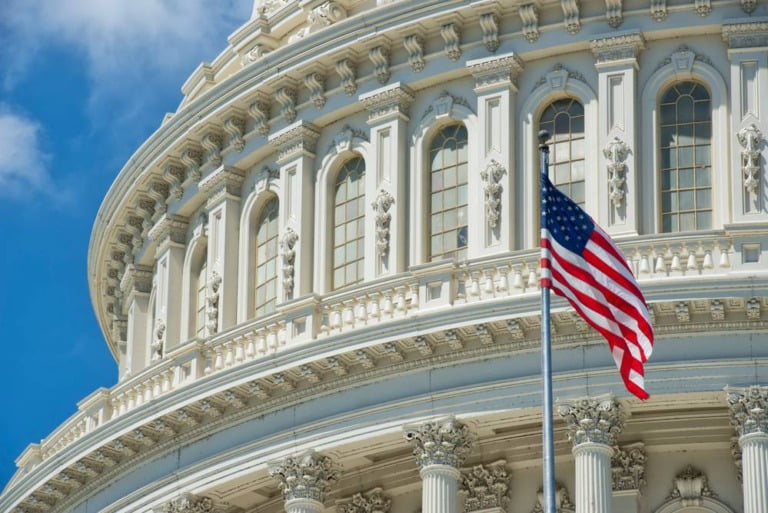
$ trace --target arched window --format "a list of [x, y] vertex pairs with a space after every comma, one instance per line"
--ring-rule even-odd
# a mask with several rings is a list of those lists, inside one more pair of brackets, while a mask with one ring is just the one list
[[663, 93], [660, 103], [660, 137], [661, 167], [660, 172], [661, 218], [662, 232], [674, 232], [710, 229], [712, 224], [711, 148], [712, 120], [711, 98], [707, 89], [701, 84], [691, 81], [684, 81], [672, 85]]
[[205, 336], [206, 314], [206, 295], [207, 285], [206, 281], [207, 273], [207, 259], [203, 257], [195, 277], [193, 295], [194, 302], [193, 309], [194, 328], [192, 332], [195, 337], [201, 338]]
[[255, 226], [256, 260], [255, 258], [254, 313], [257, 317], [273, 312], [277, 302], [277, 270], [278, 248], [278, 198], [272, 198], [262, 209], [260, 216]]
[[468, 137], [466, 127], [462, 124], [454, 124], [441, 129], [433, 139], [430, 149], [430, 183], [429, 210], [430, 214], [429, 237], [429, 260], [452, 259], [466, 259], [468, 238], [467, 213], [468, 194], [467, 189], [468, 165]]
[[345, 162], [336, 177], [334, 188], [333, 235], [333, 255], [332, 259], [333, 277], [333, 288], [336, 289], [361, 282], [364, 277], [364, 228], [365, 206], [365, 163], [363, 158], [356, 157]]
[[585, 149], [584, 110], [583, 106], [579, 101], [569, 98], [565, 98], [554, 101], [546, 107], [541, 116], [539, 123], [539, 130], [546, 129], [551, 134], [550, 145], [550, 179], [559, 190], [570, 197], [573, 201], [583, 207], [585, 203]]

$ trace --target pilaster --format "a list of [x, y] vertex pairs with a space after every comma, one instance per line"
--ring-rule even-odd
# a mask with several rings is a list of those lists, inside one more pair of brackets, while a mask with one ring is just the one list
[[768, 45], [768, 20], [753, 21], [746, 19], [722, 24], [722, 37], [727, 44], [730, 63], [731, 125], [730, 143], [731, 151], [731, 215], [734, 222], [765, 222], [768, 217], [768, 207], [765, 203], [768, 187], [765, 172], [765, 163], [768, 158], [768, 145], [764, 142], [768, 131], [768, 118], [764, 113], [768, 107], [764, 92], [768, 86], [768, 55], [765, 50]]
[[726, 399], [730, 409], [731, 423], [739, 434], [739, 442], [742, 452], [742, 477], [744, 504], [744, 513], [755, 513], [768, 511], [768, 386], [752, 386], [744, 388], [726, 387]]
[[613, 503], [615, 511], [630, 513], [638, 513], [640, 509], [641, 488], [645, 486], [645, 471], [646, 455], [642, 441], [630, 444], [616, 447], [611, 461], [613, 484]]
[[187, 219], [177, 215], [163, 214], [149, 233], [149, 239], [155, 241], [156, 245], [155, 254], [155, 300], [153, 336], [151, 356], [153, 360], [163, 356], [166, 352], [179, 345], [181, 341], [181, 318], [182, 272], [185, 255], [185, 244], [188, 225]]
[[466, 425], [451, 417], [441, 419], [404, 427], [404, 435], [406, 440], [411, 443], [419, 467], [422, 480], [422, 513], [458, 513], [458, 482], [461, 476], [459, 468], [470, 451], [475, 437]]
[[285, 512], [290, 513], [321, 513], [332, 483], [338, 481], [340, 473], [330, 458], [311, 450], [294, 457], [288, 457], [279, 462], [270, 464], [269, 475], [278, 482], [285, 501]]
[[599, 398], [583, 398], [570, 403], [559, 403], [558, 412], [565, 421], [569, 439], [574, 443], [572, 451], [575, 457], [576, 513], [612, 513], [612, 479], [611, 462], [617, 437], [623, 427], [625, 416], [620, 406], [611, 395]]
[[127, 308], [126, 356], [123, 367], [120, 371], [120, 377], [125, 378], [140, 371], [147, 366], [148, 345], [150, 341], [147, 336], [149, 329], [148, 324], [149, 320], [148, 315], [149, 299], [151, 291], [153, 275], [151, 267], [131, 264], [127, 266], [120, 284], [123, 301]]
[[407, 184], [408, 178], [406, 161], [408, 109], [414, 98], [414, 93], [406, 86], [399, 82], [359, 96], [359, 101], [364, 104], [369, 113], [368, 120], [374, 168], [366, 172], [366, 196], [374, 214], [365, 217], [366, 234], [376, 234], [376, 237], [366, 237], [365, 244], [366, 255], [376, 255], [365, 259], [365, 279], [369, 280], [406, 271], [406, 254]]
[[637, 75], [638, 69], [637, 56], [646, 45], [641, 31], [630, 31], [593, 39], [590, 41], [598, 74], [598, 124], [599, 170], [597, 183], [592, 185], [587, 181], [587, 197], [598, 198], [597, 212], [598, 221], [611, 235], [638, 235], [640, 223], [638, 206], [640, 202], [637, 152], [638, 137], [636, 127], [639, 116], [637, 110]]
[[514, 130], [516, 117], [517, 77], [523, 70], [523, 62], [514, 52], [502, 55], [467, 62], [467, 66], [475, 79], [475, 91], [477, 95], [478, 133], [478, 157], [476, 161], [480, 164], [481, 181], [469, 180], [469, 224], [475, 228], [469, 239], [468, 253], [470, 258], [508, 251], [515, 249], [516, 227], [520, 222], [512, 217], [515, 179], [512, 150], [516, 135]]
[[315, 147], [320, 131], [312, 124], [299, 121], [268, 137], [269, 142], [278, 149], [278, 163], [280, 167], [280, 182], [284, 191], [279, 206], [280, 260], [279, 275], [282, 279], [278, 281], [278, 304], [302, 296], [312, 292], [312, 269], [313, 251], [312, 246], [314, 227], [314, 173]]
[[208, 198], [206, 205], [208, 213], [208, 244], [207, 248], [208, 278], [206, 294], [206, 334], [210, 336], [235, 324], [237, 312], [237, 278], [238, 266], [240, 203], [241, 187], [246, 173], [237, 168], [225, 166], [217, 169], [200, 182], [200, 188]]

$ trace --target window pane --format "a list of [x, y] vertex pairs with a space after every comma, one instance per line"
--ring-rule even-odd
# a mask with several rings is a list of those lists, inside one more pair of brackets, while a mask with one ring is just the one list
[[277, 234], [278, 200], [273, 197], [263, 208], [257, 221], [256, 254], [256, 272], [254, 288], [254, 315], [258, 316], [273, 312], [276, 301], [277, 257]]
[[574, 99], [567, 98], [554, 101], [546, 107], [539, 122], [539, 128], [550, 130], [553, 134], [551, 147], [550, 162], [551, 176], [557, 188], [567, 194], [577, 203], [583, 206], [585, 201], [584, 184], [584, 159], [585, 155], [584, 136], [584, 113], [583, 106]]
[[[336, 178], [336, 203], [334, 207], [333, 232], [334, 238], [333, 243], [332, 264], [334, 276], [333, 283], [333, 288], [339, 288], [357, 283], [362, 280], [363, 275], [356, 271], [358, 264], [364, 260], [364, 252], [360, 251], [364, 240], [365, 190], [365, 161], [359, 157], [355, 157], [344, 163]], [[339, 190], [345, 190], [345, 195], [338, 194]]]

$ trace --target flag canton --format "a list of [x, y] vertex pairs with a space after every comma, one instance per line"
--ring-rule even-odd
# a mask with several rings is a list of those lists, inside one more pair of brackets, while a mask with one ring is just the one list
[[581, 254], [589, 239], [595, 227], [594, 223], [588, 214], [569, 198], [555, 187], [546, 175], [542, 174], [541, 185], [542, 218], [546, 217], [546, 222], [541, 223], [549, 232], [551, 237], [557, 241], [560, 245], [575, 253]]

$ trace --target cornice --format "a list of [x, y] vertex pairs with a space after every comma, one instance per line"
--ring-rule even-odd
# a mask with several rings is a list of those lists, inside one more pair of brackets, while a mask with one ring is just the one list
[[238, 168], [230, 166], [225, 166], [215, 170], [201, 181], [199, 185], [200, 190], [207, 198], [208, 205], [212, 206], [218, 203], [223, 199], [229, 197], [239, 198], [241, 193], [241, 186], [245, 179], [245, 172]]
[[278, 163], [283, 164], [302, 156], [307, 156], [314, 157], [314, 153], [317, 140], [320, 135], [320, 131], [315, 125], [302, 121], [298, 121], [278, 132], [269, 136], [269, 142], [278, 149]]
[[635, 61], [640, 51], [645, 48], [645, 39], [641, 31], [629, 31], [622, 33], [608, 35], [604, 37], [598, 37], [590, 40], [590, 45], [597, 65], [626, 61]]
[[750, 48], [755, 49], [768, 47], [768, 18], [748, 18], [729, 22], [725, 22], [722, 26], [722, 38], [728, 45], [730, 49], [743, 49]]
[[183, 245], [186, 241], [186, 234], [189, 224], [188, 219], [181, 216], [168, 214], [164, 214], [155, 224], [149, 232], [148, 235], [149, 240], [155, 241], [158, 245], [155, 253], [159, 254], [166, 250], [169, 245]]
[[524, 61], [516, 54], [511, 53], [503, 55], [495, 56], [469, 61], [465, 64], [474, 77], [476, 82], [475, 91], [479, 93], [486, 90], [496, 88], [500, 86], [515, 86], [517, 77], [524, 70]]
[[406, 85], [397, 82], [389, 86], [375, 90], [359, 96], [359, 100], [365, 107], [368, 111], [368, 123], [373, 124], [394, 118], [398, 118], [408, 120], [408, 108], [414, 100], [415, 96], [414, 92]]

